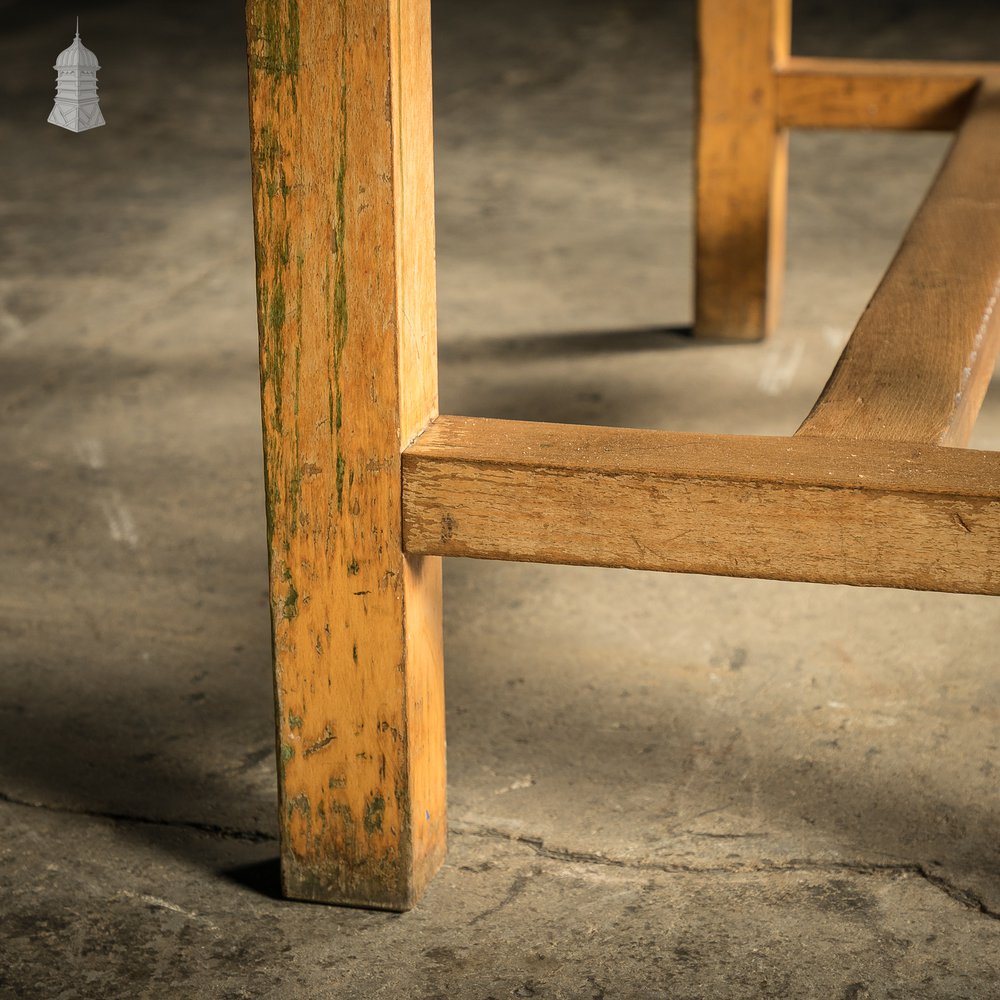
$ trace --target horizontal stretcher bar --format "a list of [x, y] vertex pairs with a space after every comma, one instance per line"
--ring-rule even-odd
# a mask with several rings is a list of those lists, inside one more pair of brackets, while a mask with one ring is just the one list
[[1000, 453], [891, 442], [708, 435], [440, 416], [402, 455], [404, 549], [407, 553], [614, 567], [1000, 595]]
[[1000, 342], [1000, 80], [991, 77], [981, 84], [942, 168], [912, 222], [895, 257], [848, 342], [829, 381], [799, 433], [817, 436], [935, 443], [960, 446], [967, 443], [991, 378]]
[[1000, 63], [976, 63], [792, 57], [777, 69], [777, 119], [779, 127], [820, 128], [869, 128], [915, 130], [952, 130], [961, 124], [977, 85], [983, 78], [1000, 73]]

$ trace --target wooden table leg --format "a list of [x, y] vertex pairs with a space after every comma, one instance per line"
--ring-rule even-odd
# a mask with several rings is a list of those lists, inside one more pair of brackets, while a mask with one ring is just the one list
[[280, 781], [281, 854], [284, 892], [295, 898], [394, 909], [409, 908], [443, 859], [446, 841], [444, 732], [439, 557], [404, 557], [401, 545], [401, 452], [437, 411], [429, 0], [344, 0], [307, 5], [290, 0], [248, 0], [247, 15], [262, 397]]
[[783, 263], [787, 172], [787, 133], [777, 125], [777, 69], [788, 60], [790, 41], [790, 0], [699, 0], [699, 96], [697, 150], [696, 265], [695, 335], [732, 340], [756, 340], [765, 337], [777, 320]]

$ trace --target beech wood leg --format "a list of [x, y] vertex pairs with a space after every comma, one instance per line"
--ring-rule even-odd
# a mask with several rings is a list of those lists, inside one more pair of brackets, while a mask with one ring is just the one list
[[699, 70], [696, 169], [695, 336], [732, 340], [760, 340], [770, 332], [777, 320], [784, 257], [785, 213], [787, 178], [787, 132], [777, 124], [778, 92], [776, 69], [788, 61], [790, 40], [790, 0], [699, 0]]
[[247, 16], [262, 399], [280, 784], [281, 859], [284, 893], [295, 898], [391, 909], [409, 908], [444, 857], [446, 836], [440, 558], [403, 555], [401, 540], [401, 452], [437, 412], [429, 4], [426, 0], [345, 0], [301, 4], [293, 0], [248, 0]]

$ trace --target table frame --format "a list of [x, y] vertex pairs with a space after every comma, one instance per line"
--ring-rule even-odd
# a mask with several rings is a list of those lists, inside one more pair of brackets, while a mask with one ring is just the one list
[[775, 324], [783, 250], [788, 128], [957, 129], [953, 148], [813, 411], [793, 437], [746, 437], [507, 421], [438, 415], [429, 0], [248, 0], [247, 15], [258, 310], [275, 680], [283, 890], [292, 898], [399, 910], [411, 907], [446, 855], [445, 752], [441, 619], [441, 557], [452, 555], [992, 594], [1000, 594], [1000, 454], [964, 448], [990, 379], [1000, 339], [1000, 86], [994, 65], [797, 58], [790, 55], [790, 0], [700, 0], [695, 337], [760, 340]]

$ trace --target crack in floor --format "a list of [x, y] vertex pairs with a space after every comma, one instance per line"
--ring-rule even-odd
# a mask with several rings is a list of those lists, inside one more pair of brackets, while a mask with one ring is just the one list
[[222, 838], [251, 843], [278, 842], [278, 836], [265, 831], [247, 830], [215, 824], [194, 821], [140, 816], [133, 814], [111, 812], [64, 805], [59, 805], [24, 799], [0, 791], [0, 802], [22, 807], [38, 809], [53, 813], [82, 816], [87, 818], [102, 819], [120, 823], [130, 823], [188, 830]]
[[[611, 857], [605, 854], [547, 846], [543, 838], [510, 832], [490, 826], [449, 826], [449, 835], [499, 840], [528, 847], [539, 857], [565, 863], [604, 866], [627, 870], [652, 871], [668, 874], [722, 875], [801, 872], [849, 873], [863, 875], [906, 874], [918, 877], [962, 906], [995, 921], [1000, 921], [1000, 912], [990, 908], [984, 900], [970, 891], [957, 886], [921, 862], [867, 862], [858, 860], [816, 861], [809, 859], [793, 859], [783, 862], [766, 861], [702, 866]], [[132, 823], [181, 829], [245, 843], [278, 843], [278, 837], [266, 831], [243, 829], [195, 821], [148, 817], [60, 805], [23, 799], [0, 790], [0, 802], [16, 806], [121, 823]]]
[[489, 827], [449, 828], [449, 833], [503, 840], [529, 847], [540, 857], [561, 862], [596, 865], [641, 871], [654, 871], [669, 874], [690, 874], [713, 875], [798, 872], [814, 872], [866, 874], [907, 874], [919, 877], [966, 908], [980, 913], [990, 919], [1000, 921], [1000, 912], [990, 908], [985, 901], [970, 891], [955, 885], [923, 863], [917, 862], [868, 862], [855, 860], [833, 861], [817, 861], [809, 859], [793, 859], [783, 862], [766, 861], [707, 866], [616, 858], [602, 854], [550, 847], [540, 838]]

